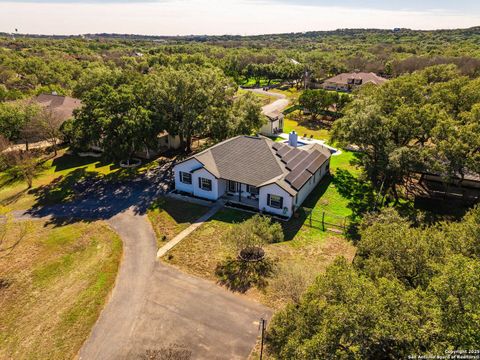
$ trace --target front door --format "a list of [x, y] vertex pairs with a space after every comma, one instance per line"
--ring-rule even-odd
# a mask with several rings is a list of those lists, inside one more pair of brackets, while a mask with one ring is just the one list
[[234, 181], [228, 181], [228, 191], [234, 193], [236, 193], [238, 188], [238, 183]]

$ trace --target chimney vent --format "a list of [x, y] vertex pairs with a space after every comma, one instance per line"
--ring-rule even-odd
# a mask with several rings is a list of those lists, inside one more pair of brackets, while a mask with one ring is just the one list
[[298, 136], [296, 132], [294, 131], [292, 131], [289, 135], [289, 137], [288, 144], [293, 147], [297, 147], [298, 145]]

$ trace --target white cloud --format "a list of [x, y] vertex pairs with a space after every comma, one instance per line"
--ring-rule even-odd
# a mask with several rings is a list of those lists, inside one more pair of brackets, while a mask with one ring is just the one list
[[0, 2], [0, 31], [12, 32], [16, 27], [23, 33], [62, 34], [97, 33], [101, 32], [164, 35], [209, 34], [253, 34], [295, 32], [344, 28], [382, 28], [405, 27], [416, 29], [426, 29], [468, 27], [480, 24], [480, 16], [455, 13], [444, 11], [396, 11], [339, 7], [303, 6], [262, 1], [234, 0], [229, 1], [213, 0], [174, 0], [166, 2], [125, 3], [30, 3]]

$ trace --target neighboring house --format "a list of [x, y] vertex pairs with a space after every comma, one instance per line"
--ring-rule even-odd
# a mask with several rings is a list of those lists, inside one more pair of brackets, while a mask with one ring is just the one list
[[262, 126], [260, 130], [260, 134], [267, 136], [275, 136], [278, 134], [283, 132], [284, 118], [284, 114], [280, 111], [276, 110], [269, 113], [264, 113], [268, 121]]
[[305, 199], [329, 171], [329, 167], [331, 152], [320, 144], [314, 144], [296, 147], [297, 135], [293, 132], [290, 136], [289, 144], [275, 142], [265, 137], [241, 136], [235, 137], [222, 142], [179, 163], [174, 166], [175, 186], [176, 192], [187, 193], [196, 197], [215, 201], [222, 198], [228, 201], [258, 210], [262, 212], [289, 218], [302, 204]]
[[41, 94], [31, 100], [44, 108], [45, 108], [53, 112], [63, 122], [72, 118], [74, 110], [80, 108], [82, 105], [81, 100], [74, 98], [66, 96], [61, 96], [53, 93], [51, 94]]
[[480, 189], [480, 174], [475, 173], [471, 172], [467, 172], [462, 179], [460, 175], [455, 176], [452, 180], [452, 178], [449, 179], [448, 176], [443, 177], [439, 174], [427, 173], [422, 174], [422, 180], [425, 181], [432, 182], [441, 183], [448, 186], [455, 187], [459, 187], [476, 189]]
[[365, 73], [361, 72], [359, 73], [343, 73], [329, 79], [325, 80], [322, 86], [325, 90], [345, 91], [346, 92], [352, 91], [354, 89], [362, 86], [368, 84], [380, 85], [388, 81], [388, 80], [373, 73]]
[[181, 143], [180, 136], [177, 135], [175, 136], [170, 135], [168, 132], [164, 131], [157, 136], [159, 149], [161, 150], [166, 149], [172, 149], [176, 150], [180, 148], [181, 147]]

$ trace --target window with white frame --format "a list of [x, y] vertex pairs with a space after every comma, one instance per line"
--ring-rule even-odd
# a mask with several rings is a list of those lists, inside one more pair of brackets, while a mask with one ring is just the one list
[[192, 184], [192, 175], [190, 173], [186, 172], [180, 172], [180, 181], [185, 184]]
[[268, 206], [272, 208], [281, 209], [283, 206], [283, 197], [277, 195], [269, 194], [268, 193], [267, 200]]
[[210, 179], [202, 178], [200, 176], [199, 181], [199, 188], [205, 191], [212, 191], [212, 182]]

